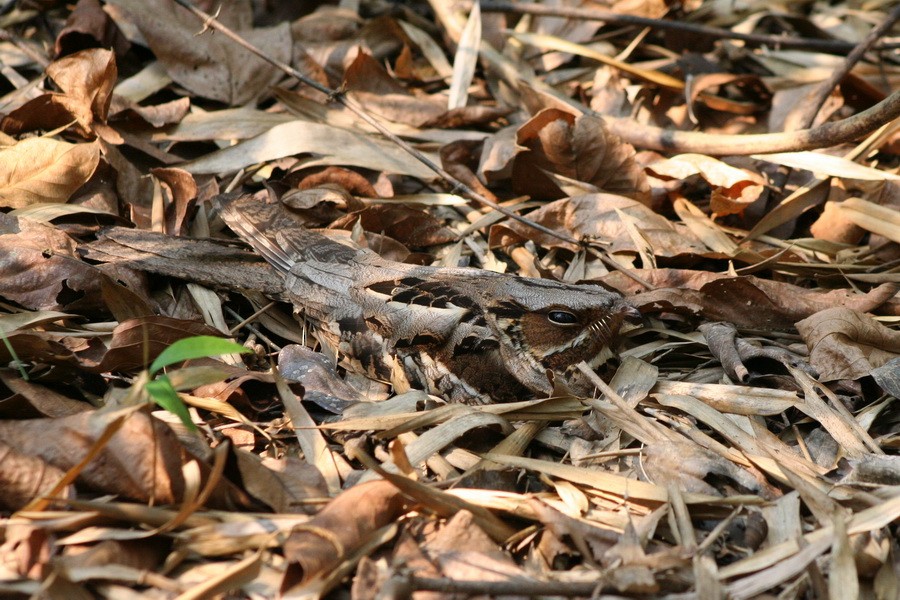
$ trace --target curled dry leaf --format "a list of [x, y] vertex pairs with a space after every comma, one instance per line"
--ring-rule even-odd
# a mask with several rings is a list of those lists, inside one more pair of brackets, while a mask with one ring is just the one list
[[57, 36], [55, 44], [55, 52], [57, 56], [69, 55], [79, 50], [96, 47], [103, 48], [113, 48], [116, 54], [122, 56], [128, 51], [130, 44], [115, 24], [103, 10], [98, 0], [79, 0], [66, 22], [64, 27]]
[[198, 187], [192, 175], [181, 169], [175, 168], [156, 168], [150, 170], [151, 174], [158, 179], [165, 189], [167, 196], [171, 199], [168, 204], [166, 230], [173, 234], [183, 233], [185, 219], [191, 206], [191, 202], [196, 199], [198, 192]]
[[576, 115], [553, 107], [541, 111], [518, 129], [516, 136], [516, 143], [530, 151], [517, 153], [513, 167], [512, 184], [519, 193], [556, 199], [562, 195], [561, 190], [544, 172], [553, 173], [590, 184], [599, 190], [626, 196], [647, 204], [650, 199], [648, 182], [642, 168], [634, 161], [635, 149], [607, 130], [602, 119], [591, 115]]
[[14, 134], [41, 129], [50, 130], [65, 126], [75, 120], [75, 132], [84, 137], [93, 137], [96, 123], [106, 123], [112, 96], [112, 89], [116, 82], [117, 70], [114, 55], [110, 50], [90, 49], [57, 60], [47, 67], [47, 74], [62, 91], [45, 93], [19, 107], [4, 118], [0, 127], [5, 132]]
[[75, 241], [56, 227], [28, 219], [0, 214], [0, 270], [4, 275], [0, 280], [0, 295], [30, 309], [92, 308], [101, 307], [100, 284], [103, 274], [96, 266], [87, 264], [78, 259], [75, 250]]
[[281, 588], [283, 593], [297, 585], [328, 573], [356, 548], [366, 541], [369, 535], [399, 518], [404, 508], [404, 500], [397, 488], [386, 481], [374, 481], [357, 485], [343, 492], [323, 508], [321, 512], [306, 524], [296, 528], [284, 545], [285, 559], [290, 563], [284, 577]]
[[753, 344], [737, 336], [737, 330], [733, 323], [719, 323], [705, 323], [699, 326], [699, 330], [704, 336], [712, 354], [719, 360], [728, 376], [734, 381], [747, 382], [749, 378], [750, 373], [745, 363], [756, 358], [766, 358], [780, 362], [785, 365], [800, 368], [812, 376], [817, 375], [801, 356], [784, 348], [773, 346], [761, 346]]
[[841, 379], [853, 380], [870, 375], [874, 369], [900, 356], [900, 332], [892, 330], [860, 312], [846, 308], [832, 308], [824, 310], [797, 323], [797, 328], [810, 350], [810, 362], [820, 373], [822, 381], [833, 381]]
[[39, 203], [55, 203], [66, 202], [78, 188], [88, 181], [99, 163], [100, 153], [98, 143], [71, 144], [47, 138], [28, 138], [0, 151], [0, 206], [16, 209]]
[[695, 175], [702, 177], [712, 188], [711, 205], [712, 212], [720, 216], [732, 214], [741, 214], [747, 206], [757, 200], [763, 191], [765, 182], [761, 175], [733, 167], [715, 158], [698, 154], [683, 154], [667, 159], [661, 160], [647, 167], [648, 171], [660, 179], [669, 180], [682, 180]]
[[[748, 74], [716, 73], [706, 73], [697, 75], [693, 78], [689, 87], [691, 103], [700, 101], [713, 110], [729, 112], [735, 114], [749, 115], [764, 111], [770, 107], [772, 95], [758, 75]], [[727, 87], [744, 92], [745, 99], [731, 99], [725, 94], [714, 95], [714, 88], [724, 88]]]

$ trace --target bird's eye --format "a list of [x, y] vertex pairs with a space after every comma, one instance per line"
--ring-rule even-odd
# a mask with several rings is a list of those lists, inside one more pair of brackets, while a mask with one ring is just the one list
[[560, 310], [553, 310], [547, 313], [547, 317], [551, 323], [559, 325], [572, 325], [578, 323], [578, 319], [577, 316], [569, 312]]

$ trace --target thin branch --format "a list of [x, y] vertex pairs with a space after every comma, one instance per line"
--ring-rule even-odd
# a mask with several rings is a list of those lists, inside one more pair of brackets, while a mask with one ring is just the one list
[[433, 591], [454, 594], [503, 596], [513, 595], [518, 596], [578, 596], [593, 597], [599, 600], [616, 598], [621, 600], [621, 596], [596, 595], [599, 588], [602, 588], [602, 581], [592, 582], [551, 582], [528, 580], [485, 581], [467, 580], [456, 580], [448, 578], [429, 578], [414, 576], [409, 576], [409, 588], [415, 591]]
[[[730, 39], [743, 41], [752, 46], [769, 46], [777, 48], [805, 49], [834, 54], [844, 54], [854, 49], [854, 44], [838, 40], [826, 40], [775, 35], [741, 33], [719, 28], [706, 26], [679, 20], [657, 19], [617, 13], [597, 9], [554, 6], [532, 3], [485, 0], [480, 3], [482, 12], [504, 12], [520, 14], [561, 17], [610, 23], [679, 31], [719, 39]], [[885, 44], [876, 48], [880, 50], [896, 49], [900, 44]]]
[[203, 22], [204, 30], [213, 29], [220, 32], [233, 41], [290, 76], [320, 92], [347, 108], [381, 134], [401, 148], [453, 186], [452, 192], [461, 194], [508, 217], [544, 233], [572, 244], [579, 244], [578, 240], [558, 231], [546, 227], [513, 212], [483, 196], [433, 162], [407, 142], [391, 132], [377, 120], [371, 116], [359, 105], [341, 91], [330, 88], [304, 75], [289, 65], [270, 56], [221, 23], [213, 16], [197, 8], [187, 0], [175, 0], [175, 2], [199, 18]]
[[605, 117], [609, 130], [633, 145], [665, 152], [688, 153], [698, 153], [710, 155], [744, 155], [804, 151], [832, 146], [853, 141], [866, 135], [900, 116], [900, 90], [866, 110], [838, 122], [826, 123], [815, 128], [779, 133], [739, 135], [710, 134], [668, 130], [638, 123], [634, 120]]

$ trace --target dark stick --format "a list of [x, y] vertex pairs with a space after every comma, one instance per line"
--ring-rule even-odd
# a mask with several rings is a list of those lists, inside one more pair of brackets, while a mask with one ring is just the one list
[[417, 591], [435, 591], [450, 594], [486, 595], [499, 596], [578, 596], [593, 597], [599, 599], [609, 600], [623, 598], [620, 596], [596, 595], [603, 586], [602, 581], [592, 582], [554, 582], [527, 580], [483, 581], [454, 580], [449, 578], [429, 578], [412, 576], [408, 578], [410, 589]]

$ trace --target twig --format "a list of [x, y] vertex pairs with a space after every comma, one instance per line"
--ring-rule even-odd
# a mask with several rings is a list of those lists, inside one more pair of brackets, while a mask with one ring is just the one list
[[778, 133], [739, 135], [709, 134], [697, 132], [675, 131], [641, 124], [629, 119], [605, 117], [609, 130], [633, 145], [665, 152], [696, 153], [711, 155], [744, 155], [802, 151], [832, 146], [852, 141], [870, 133], [885, 124], [900, 116], [900, 90], [866, 110], [838, 122], [826, 123], [814, 128]]
[[862, 59], [864, 55], [876, 41], [888, 31], [900, 17], [900, 4], [892, 10], [884, 21], [870, 30], [866, 37], [853, 48], [839, 68], [835, 69], [827, 80], [822, 82], [811, 99], [798, 123], [800, 128], [809, 128], [813, 123], [817, 114], [833, 90], [851, 70], [854, 65]]
[[553, 582], [526, 580], [488, 581], [462, 580], [456, 580], [448, 578], [429, 578], [414, 576], [408, 578], [410, 588], [415, 591], [433, 591], [455, 594], [503, 596], [513, 595], [518, 596], [579, 596], [592, 597], [601, 600], [621, 599], [621, 596], [597, 595], [598, 588], [602, 588], [602, 581], [592, 582]]
[[175, 0], [175, 2], [200, 18], [205, 29], [213, 29], [220, 32], [233, 41], [290, 76], [324, 94], [330, 99], [340, 103], [388, 139], [397, 145], [453, 186], [452, 193], [458, 193], [528, 226], [569, 243], [579, 245], [578, 240], [521, 216], [488, 199], [454, 177], [407, 142], [391, 132], [353, 100], [347, 97], [343, 91], [330, 88], [304, 75], [289, 65], [269, 56], [210, 15], [192, 5], [188, 0]]
[[[659, 19], [616, 13], [595, 9], [555, 6], [532, 3], [484, 0], [480, 4], [482, 12], [507, 12], [511, 13], [561, 17], [653, 28], [673, 30], [720, 39], [730, 39], [743, 41], [753, 46], [770, 46], [778, 48], [788, 48], [814, 50], [834, 54], [844, 54], [855, 48], [852, 43], [836, 40], [825, 40], [775, 35], [741, 33], [719, 28], [682, 21]], [[885, 44], [878, 47], [879, 50], [900, 48], [900, 44]]]

